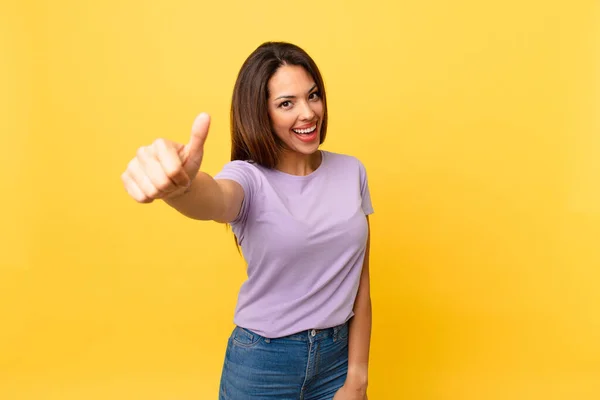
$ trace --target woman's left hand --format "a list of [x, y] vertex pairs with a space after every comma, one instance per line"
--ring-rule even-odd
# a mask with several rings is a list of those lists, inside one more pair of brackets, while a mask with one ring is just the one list
[[354, 390], [345, 385], [337, 391], [333, 399], [334, 400], [368, 400], [367, 395], [365, 390]]

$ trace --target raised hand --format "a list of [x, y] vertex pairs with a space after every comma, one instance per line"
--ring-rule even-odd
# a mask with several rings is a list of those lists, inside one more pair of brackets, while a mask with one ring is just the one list
[[199, 170], [203, 159], [204, 145], [208, 134], [210, 123], [209, 114], [203, 113], [196, 117], [193, 124], [189, 142], [184, 145], [165, 139], [157, 139], [151, 145], [140, 147], [135, 157], [130, 161], [126, 170], [121, 176], [124, 186], [131, 197], [139, 203], [150, 203], [156, 199], [172, 198], [183, 194], [193, 181]]

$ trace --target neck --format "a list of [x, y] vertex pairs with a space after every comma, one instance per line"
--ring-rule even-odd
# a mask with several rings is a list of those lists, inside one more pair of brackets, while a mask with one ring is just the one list
[[279, 160], [276, 169], [280, 171], [291, 175], [304, 176], [308, 175], [315, 171], [320, 165], [322, 161], [322, 156], [320, 151], [316, 151], [315, 153], [308, 155], [292, 152], [284, 151]]

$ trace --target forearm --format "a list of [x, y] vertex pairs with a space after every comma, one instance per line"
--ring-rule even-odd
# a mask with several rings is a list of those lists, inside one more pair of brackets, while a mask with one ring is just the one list
[[350, 320], [349, 331], [349, 351], [348, 372], [346, 382], [347, 385], [359, 391], [366, 390], [368, 382], [368, 369], [372, 322], [372, 307], [369, 293], [364, 291], [357, 296], [354, 309], [354, 317]]
[[354, 315], [350, 321], [349, 330], [349, 352], [348, 371], [346, 383], [351, 389], [360, 392], [366, 392], [366, 388], [368, 383], [368, 369], [372, 322], [372, 307], [370, 291], [370, 224], [367, 216], [367, 222], [369, 229], [363, 265], [361, 273], [359, 286], [353, 309]]
[[200, 220], [219, 220], [224, 208], [224, 197], [221, 189], [216, 180], [206, 173], [199, 171], [191, 185], [185, 192], [175, 197], [164, 199], [167, 204], [174, 208], [182, 214], [190, 218]]

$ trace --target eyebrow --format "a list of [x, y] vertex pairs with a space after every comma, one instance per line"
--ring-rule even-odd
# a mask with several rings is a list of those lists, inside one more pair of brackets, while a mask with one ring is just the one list
[[[282, 95], [284, 96], [280, 96], [273, 100], [275, 101], [281, 99], [295, 99], [296, 97], [297, 96], [289, 95]], [[306, 93], [311, 93], [316, 87], [317, 89], [317, 84], [314, 84], [310, 90]]]

